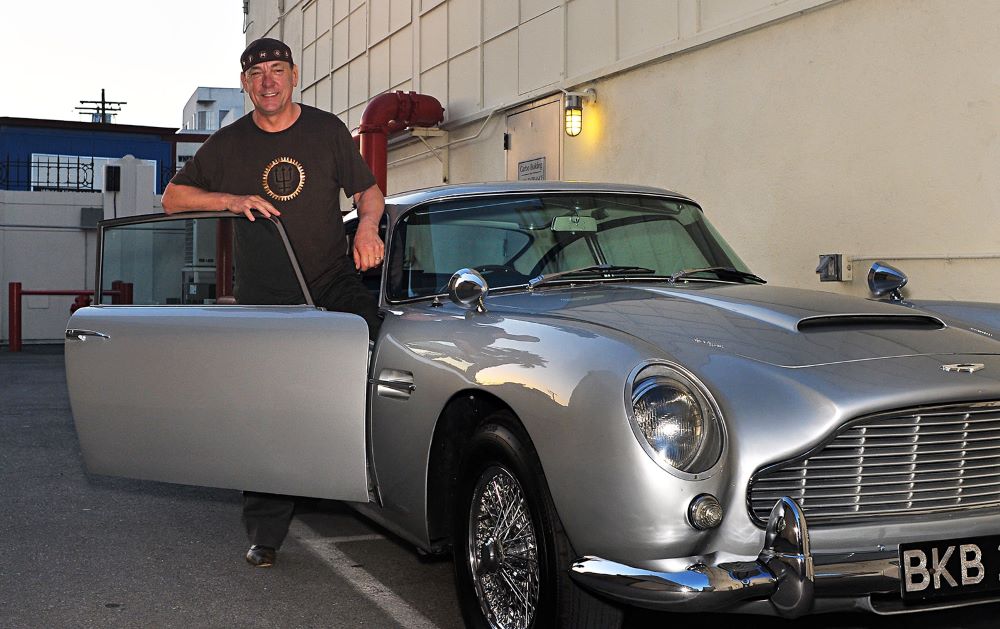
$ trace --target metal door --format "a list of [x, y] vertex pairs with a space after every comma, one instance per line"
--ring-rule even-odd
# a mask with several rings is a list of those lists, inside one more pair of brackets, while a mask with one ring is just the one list
[[508, 150], [506, 156], [507, 180], [559, 180], [561, 176], [561, 109], [559, 100], [554, 100], [511, 114], [507, 117]]

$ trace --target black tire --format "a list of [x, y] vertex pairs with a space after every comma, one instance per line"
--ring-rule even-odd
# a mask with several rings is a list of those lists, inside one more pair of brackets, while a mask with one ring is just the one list
[[466, 626], [477, 629], [546, 629], [560, 627], [579, 629], [615, 629], [622, 624], [623, 611], [578, 588], [571, 580], [567, 571], [575, 557], [556, 512], [535, 452], [519, 424], [508, 411], [500, 411], [486, 418], [465, 450], [457, 481], [453, 512], [454, 556], [457, 592]]

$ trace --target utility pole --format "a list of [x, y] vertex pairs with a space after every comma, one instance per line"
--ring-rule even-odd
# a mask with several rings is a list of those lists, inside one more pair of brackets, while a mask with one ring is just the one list
[[79, 101], [83, 107], [75, 107], [82, 114], [90, 114], [92, 122], [99, 123], [111, 123], [112, 117], [122, 110], [120, 106], [128, 103], [125, 101], [107, 101], [105, 95], [105, 91], [102, 87], [100, 101]]

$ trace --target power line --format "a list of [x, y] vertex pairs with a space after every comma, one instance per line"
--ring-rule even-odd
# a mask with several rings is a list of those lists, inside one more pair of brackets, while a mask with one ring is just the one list
[[99, 123], [111, 123], [114, 116], [122, 110], [120, 106], [128, 103], [125, 101], [107, 101], [105, 95], [105, 91], [102, 87], [100, 101], [87, 101], [83, 100], [79, 101], [82, 105], [90, 105], [82, 107], [75, 107], [82, 114], [90, 114], [92, 122]]

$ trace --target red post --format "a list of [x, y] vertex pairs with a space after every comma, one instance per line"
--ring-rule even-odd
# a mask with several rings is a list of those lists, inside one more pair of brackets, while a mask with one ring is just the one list
[[120, 304], [127, 305], [133, 304], [133, 291], [134, 285], [130, 282], [121, 282], [121, 288], [123, 292], [120, 297]]
[[22, 284], [19, 282], [9, 282], [9, 352], [21, 352], [21, 302]]

